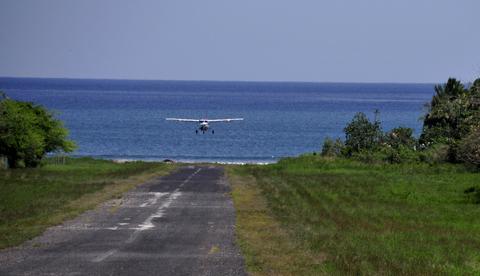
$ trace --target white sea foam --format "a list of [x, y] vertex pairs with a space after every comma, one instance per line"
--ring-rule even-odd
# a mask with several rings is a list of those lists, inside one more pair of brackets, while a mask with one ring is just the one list
[[244, 165], [248, 164], [257, 165], [264, 165], [273, 164], [279, 161], [274, 159], [272, 160], [234, 160], [236, 161], [228, 160], [224, 160], [202, 159], [179, 159], [163, 158], [165, 159], [159, 158], [117, 158], [119, 159], [113, 158], [114, 159], [108, 158], [101, 158], [104, 159], [111, 160], [116, 163], [123, 163], [140, 161], [147, 162], [162, 162], [167, 159], [177, 163], [197, 164], [202, 163], [220, 164], [229, 165]]

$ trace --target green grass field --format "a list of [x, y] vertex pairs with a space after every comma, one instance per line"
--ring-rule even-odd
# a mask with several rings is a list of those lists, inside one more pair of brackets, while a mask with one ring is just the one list
[[0, 248], [16, 245], [39, 234], [49, 226], [59, 223], [97, 205], [102, 202], [120, 195], [127, 190], [148, 179], [166, 172], [171, 166], [159, 163], [137, 162], [118, 164], [108, 161], [83, 158], [81, 159], [68, 159], [65, 165], [48, 164], [44, 167], [32, 169], [0, 170]]
[[[229, 169], [229, 175], [234, 187], [233, 195], [237, 213], [237, 225], [239, 242], [245, 255], [250, 272], [254, 274], [281, 274], [285, 275], [304, 274], [401, 274], [405, 275], [420, 274], [436, 275], [441, 274], [480, 275], [480, 206], [467, 198], [464, 192], [467, 188], [480, 186], [480, 174], [469, 171], [461, 165], [443, 164], [439, 165], [413, 164], [392, 165], [384, 164], [370, 165], [347, 160], [329, 160], [313, 156], [282, 160], [277, 164], [265, 166], [243, 166]], [[251, 205], [265, 200], [265, 208]], [[260, 232], [269, 232], [263, 237], [258, 237]], [[260, 193], [252, 193], [256, 188]]]

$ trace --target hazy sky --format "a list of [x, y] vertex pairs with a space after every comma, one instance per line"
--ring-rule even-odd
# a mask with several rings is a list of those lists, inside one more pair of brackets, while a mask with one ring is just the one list
[[51, 0], [13, 1], [0, 0], [0, 76], [95, 78], [216, 80], [326, 81], [345, 82], [444, 82], [450, 75], [468, 81], [480, 76], [480, 26], [478, 15], [480, 0], [262, 0], [163, 0], [151, 1]]

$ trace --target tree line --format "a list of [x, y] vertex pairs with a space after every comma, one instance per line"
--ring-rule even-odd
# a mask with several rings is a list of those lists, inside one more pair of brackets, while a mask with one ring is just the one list
[[413, 128], [397, 127], [387, 132], [382, 131], [381, 123], [376, 119], [371, 122], [363, 112], [357, 113], [344, 129], [346, 140], [326, 138], [322, 148], [322, 156], [340, 156], [359, 159], [365, 161], [384, 161], [392, 163], [411, 162], [452, 162], [457, 163], [461, 162], [475, 166], [480, 167], [480, 78], [476, 79], [473, 83], [465, 85], [455, 78], [450, 78], [445, 84], [435, 86], [435, 93], [427, 107], [427, 111], [424, 117], [422, 132], [418, 139], [413, 136]]

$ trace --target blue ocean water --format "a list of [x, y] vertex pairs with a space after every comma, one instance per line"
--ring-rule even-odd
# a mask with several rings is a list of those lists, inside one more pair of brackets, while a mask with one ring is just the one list
[[[344, 138], [343, 129], [357, 111], [365, 112], [372, 120], [375, 108], [380, 110], [379, 118], [385, 131], [399, 125], [413, 128], [417, 136], [422, 128], [420, 119], [424, 112], [424, 104], [428, 102], [433, 94], [433, 84], [378, 84], [332, 83], [259, 82], [168, 81], [92, 80], [0, 78], [0, 88], [11, 98], [38, 103], [56, 111], [57, 117], [64, 121], [72, 139], [76, 141], [79, 147], [73, 154], [77, 156], [91, 156], [99, 158], [157, 160], [168, 158], [181, 161], [272, 162], [282, 157], [293, 156], [308, 152], [319, 151], [325, 136]], [[215, 134], [195, 134], [196, 124], [165, 121], [167, 117], [206, 118], [244, 117], [245, 121], [212, 124]]]

